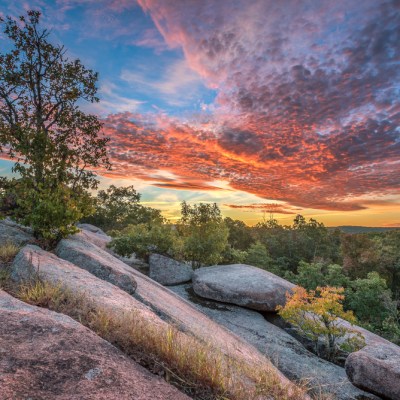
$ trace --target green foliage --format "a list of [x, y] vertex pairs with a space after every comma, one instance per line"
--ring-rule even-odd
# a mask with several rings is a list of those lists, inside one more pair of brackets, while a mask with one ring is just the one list
[[391, 309], [395, 306], [391, 299], [391, 292], [387, 289], [387, 285], [385, 279], [381, 278], [377, 272], [370, 272], [365, 279], [357, 279], [352, 282], [346, 293], [348, 307], [354, 311], [357, 317], [366, 324], [370, 324], [374, 327], [380, 327], [382, 323], [391, 313]]
[[151, 252], [172, 256], [179, 258], [178, 250], [179, 248], [177, 233], [170, 225], [160, 224], [139, 224], [137, 225], [130, 225], [121, 231], [118, 236], [114, 238], [110, 244], [110, 247], [118, 254], [125, 256], [129, 256], [134, 252], [140, 257], [146, 259]]
[[285, 270], [295, 273], [298, 265], [300, 261], [312, 262], [321, 261], [325, 263], [336, 263], [340, 262], [340, 232], [337, 230], [328, 230], [323, 224], [311, 219], [307, 222], [303, 216], [299, 215], [295, 218], [292, 226], [281, 226], [275, 219], [266, 220], [257, 224], [252, 230], [256, 239], [265, 245], [271, 257], [279, 266], [277, 270], [283, 274]]
[[[355, 351], [365, 345], [362, 337], [341, 324], [340, 319], [348, 320], [351, 323], [355, 323], [356, 319], [351, 311], [344, 311], [342, 303], [344, 299], [344, 288], [324, 287], [318, 287], [314, 290], [307, 292], [307, 290], [298, 286], [293, 290], [293, 294], [288, 294], [286, 305], [278, 308], [279, 315], [292, 325], [301, 334], [313, 342], [315, 346], [315, 352], [321, 356], [321, 351], [318, 345], [321, 338], [323, 338], [325, 347], [325, 357], [329, 360], [334, 361], [337, 357], [339, 349], [350, 351]], [[342, 338], [342, 345], [338, 346], [338, 340]]]
[[204, 265], [210, 265], [219, 263], [223, 258], [223, 251], [227, 248], [229, 232], [222, 219], [220, 210], [216, 204], [207, 204], [201, 203], [191, 206], [184, 201], [181, 205], [181, 218], [178, 224], [178, 229], [179, 233], [183, 239], [183, 248], [184, 258], [192, 263], [194, 268]]
[[31, 181], [27, 180], [17, 180], [14, 189], [11, 193], [15, 196], [17, 206], [13, 214], [13, 218], [24, 225], [34, 228], [35, 236], [42, 239], [45, 246], [50, 246], [60, 239], [78, 231], [74, 224], [84, 216], [93, 212], [93, 199], [86, 191], [82, 190], [73, 189], [65, 185], [61, 185], [53, 186], [46, 181], [40, 183], [33, 187]]
[[92, 211], [86, 190], [96, 188], [98, 182], [93, 172], [87, 168], [110, 167], [106, 152], [106, 144], [108, 139], [100, 137], [101, 124], [96, 116], [82, 113], [76, 103], [83, 99], [90, 102], [97, 102], [96, 92], [97, 73], [85, 68], [79, 60], [67, 60], [63, 46], [51, 44], [48, 40], [49, 32], [39, 28], [40, 12], [29, 11], [27, 17], [21, 16], [17, 22], [10, 17], [0, 21], [4, 28], [4, 33], [11, 43], [11, 50], [7, 53], [0, 53], [0, 150], [17, 160], [12, 170], [20, 176], [10, 184], [2, 194], [2, 212], [34, 227], [36, 236], [52, 240], [64, 236], [74, 230], [73, 225], [78, 219]]
[[137, 193], [133, 186], [119, 187], [112, 185], [106, 190], [100, 190], [97, 195], [96, 202], [96, 210], [93, 215], [84, 219], [83, 222], [90, 223], [101, 228], [106, 231], [120, 230], [130, 225], [155, 222], [160, 223], [163, 221], [160, 211], [149, 207], [145, 207], [140, 204], [141, 195]]
[[300, 261], [297, 274], [291, 273], [292, 272], [286, 274], [287, 279], [309, 290], [314, 290], [319, 286], [347, 287], [350, 281], [348, 277], [343, 274], [343, 269], [340, 265], [334, 264], [325, 265], [322, 263], [308, 263], [304, 261]]
[[228, 217], [225, 217], [224, 221], [229, 230], [228, 242], [233, 249], [237, 249], [242, 251], [246, 251], [254, 241], [254, 239], [251, 233], [252, 229], [248, 226], [242, 221], [238, 220], [234, 220]]
[[261, 242], [257, 241], [257, 242], [253, 243], [248, 250], [246, 260], [245, 258], [245, 263], [251, 265], [264, 269], [271, 271], [273, 268], [273, 262], [267, 249]]
[[242, 251], [235, 248], [228, 244], [224, 250], [222, 254], [222, 260], [219, 262], [222, 264], [233, 264], [244, 263], [246, 259], [247, 255], [247, 251]]

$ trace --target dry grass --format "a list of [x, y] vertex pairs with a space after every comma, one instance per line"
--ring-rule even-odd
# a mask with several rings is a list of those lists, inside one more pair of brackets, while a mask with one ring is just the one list
[[19, 247], [14, 244], [10, 242], [6, 242], [6, 243], [0, 245], [0, 263], [6, 264], [11, 262], [15, 257], [19, 250]]
[[283, 385], [276, 371], [271, 367], [262, 367], [251, 365], [231, 359], [212, 346], [186, 334], [167, 324], [163, 325], [145, 318], [134, 312], [121, 318], [94, 307], [84, 296], [77, 296], [61, 286], [38, 280], [34, 282], [20, 285], [14, 294], [25, 302], [57, 311], [69, 315], [91, 329], [106, 340], [114, 344], [133, 359], [154, 373], [164, 376], [166, 380], [196, 400], [214, 400], [218, 399], [247, 400], [263, 398], [285, 400], [299, 400], [305, 398], [305, 388], [292, 386], [289, 388]]

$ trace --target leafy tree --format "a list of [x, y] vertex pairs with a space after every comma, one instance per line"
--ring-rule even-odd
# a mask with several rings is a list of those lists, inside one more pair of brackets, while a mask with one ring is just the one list
[[228, 244], [222, 253], [222, 259], [218, 262], [221, 264], [238, 264], [245, 262], [247, 256], [247, 252], [245, 251], [239, 250], [233, 247], [229, 244]]
[[202, 265], [218, 264], [223, 258], [223, 253], [227, 246], [229, 232], [222, 219], [221, 213], [216, 203], [212, 204], [201, 203], [193, 206], [189, 205], [184, 201], [181, 205], [181, 218], [178, 224], [178, 230], [184, 241], [183, 248], [185, 259], [191, 262], [193, 267], [196, 268]]
[[254, 241], [254, 240], [251, 234], [251, 228], [246, 225], [243, 221], [238, 220], [234, 220], [227, 216], [224, 220], [226, 226], [228, 227], [229, 231], [228, 241], [232, 248], [244, 251], [246, 251]]
[[309, 290], [315, 290], [318, 286], [347, 287], [350, 280], [343, 272], [343, 268], [339, 265], [335, 264], [325, 265], [322, 263], [308, 263], [304, 261], [300, 261], [297, 274], [290, 273], [285, 276], [287, 279]]
[[380, 328], [384, 320], [389, 317], [392, 313], [393, 308], [396, 308], [395, 302], [391, 301], [391, 293], [387, 286], [385, 279], [381, 278], [377, 272], [369, 272], [366, 279], [357, 279], [352, 282], [346, 293], [347, 305], [364, 324], [369, 325], [373, 328]]
[[149, 207], [145, 207], [140, 204], [141, 195], [137, 193], [133, 186], [122, 187], [118, 187], [111, 185], [108, 189], [99, 191], [96, 200], [96, 212], [91, 216], [87, 217], [84, 221], [95, 225], [107, 231], [120, 230], [130, 225], [146, 223], [150, 224], [154, 222], [161, 223], [163, 219], [160, 211]]
[[273, 265], [273, 261], [271, 258], [267, 249], [261, 242], [257, 241], [251, 245], [247, 253], [247, 258], [246, 256], [245, 262], [250, 265], [256, 266], [262, 269], [271, 270]]
[[9, 199], [14, 198], [14, 206], [7, 209], [7, 213], [20, 221], [33, 227], [36, 235], [50, 239], [56, 239], [76, 230], [73, 224], [81, 217], [93, 211], [86, 190], [96, 188], [98, 182], [94, 172], [88, 168], [110, 167], [106, 152], [107, 139], [100, 136], [101, 123], [96, 116], [83, 113], [76, 104], [82, 99], [91, 102], [97, 102], [96, 91], [97, 74], [83, 66], [79, 60], [68, 60], [64, 46], [51, 44], [48, 40], [49, 32], [39, 27], [40, 12], [29, 11], [27, 17], [21, 16], [18, 22], [9, 17], [0, 20], [12, 48], [9, 52], [0, 54], [0, 149], [16, 161], [13, 170], [20, 177], [13, 180], [4, 196]]
[[[342, 325], [340, 319], [345, 319], [351, 323], [355, 323], [356, 319], [351, 311], [344, 311], [342, 303], [344, 299], [344, 288], [324, 287], [318, 287], [314, 290], [309, 291], [299, 286], [294, 289], [292, 294], [287, 293], [287, 301], [285, 307], [279, 306], [278, 309], [279, 315], [292, 325], [300, 334], [311, 340], [314, 344], [316, 353], [322, 355], [320, 348], [318, 345], [321, 338], [324, 340], [325, 350], [327, 359], [333, 361], [337, 358], [339, 348], [354, 351], [362, 347], [363, 343], [363, 338], [348, 329]], [[338, 345], [339, 338], [342, 338], [342, 343]]]

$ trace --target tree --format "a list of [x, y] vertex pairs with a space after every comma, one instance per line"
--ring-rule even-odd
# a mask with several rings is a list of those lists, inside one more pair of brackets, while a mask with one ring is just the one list
[[29, 11], [27, 17], [21, 16], [18, 22], [9, 17], [0, 20], [6, 36], [10, 41], [12, 49], [7, 53], [0, 53], [0, 149], [16, 161], [13, 171], [20, 175], [9, 184], [7, 195], [15, 198], [15, 204], [7, 210], [7, 214], [33, 227], [37, 236], [55, 239], [74, 231], [74, 223], [83, 216], [92, 213], [93, 208], [86, 189], [95, 189], [98, 183], [95, 173], [87, 168], [111, 168], [106, 152], [107, 138], [101, 137], [100, 132], [102, 126], [97, 116], [83, 113], [76, 103], [80, 101], [98, 102], [96, 85], [98, 74], [84, 67], [79, 60], [68, 60], [64, 46], [50, 43], [48, 30], [39, 28], [40, 13], [36, 11]]
[[256, 266], [262, 269], [271, 270], [272, 266], [272, 260], [267, 249], [261, 242], [257, 241], [257, 242], [252, 244], [249, 249], [247, 253], [247, 258], [246, 256], [245, 262], [250, 265]]
[[[315, 352], [319, 355], [321, 355], [319, 344], [320, 337], [324, 340], [326, 359], [333, 361], [336, 359], [338, 352], [338, 347], [349, 349], [353, 351], [357, 350], [362, 347], [363, 343], [362, 338], [342, 325], [340, 319], [345, 319], [351, 323], [355, 323], [356, 319], [351, 311], [344, 311], [342, 303], [344, 299], [344, 288], [324, 287], [319, 287], [315, 290], [308, 291], [299, 286], [293, 290], [293, 294], [287, 294], [287, 301], [285, 307], [279, 306], [278, 309], [279, 315], [292, 325], [300, 334], [311, 340], [314, 344]], [[343, 339], [342, 343], [338, 346], [339, 337]]]
[[382, 324], [385, 319], [393, 315], [393, 310], [396, 310], [396, 303], [391, 298], [391, 293], [387, 286], [385, 279], [381, 278], [377, 272], [369, 272], [366, 279], [357, 279], [352, 282], [346, 293], [346, 302], [348, 306], [364, 324], [373, 329], [378, 329], [382, 327]]
[[222, 219], [221, 213], [216, 203], [212, 204], [201, 203], [197, 205], [192, 206], [183, 201], [181, 205], [181, 218], [178, 224], [178, 230], [184, 241], [183, 248], [184, 256], [187, 260], [191, 261], [194, 268], [200, 267], [202, 265], [207, 265], [216, 264], [223, 259], [223, 253], [227, 246], [229, 232]]
[[133, 186], [119, 187], [112, 185], [105, 190], [101, 190], [97, 193], [96, 204], [96, 210], [94, 214], [84, 219], [84, 222], [91, 223], [107, 231], [116, 230], [120, 230], [130, 225], [141, 224], [150, 224], [154, 222], [159, 223], [163, 222], [163, 218], [159, 210], [144, 206], [140, 204], [141, 195], [135, 190]]
[[297, 274], [289, 273], [285, 275], [287, 279], [309, 290], [315, 290], [318, 286], [347, 287], [350, 281], [348, 277], [343, 273], [343, 269], [340, 265], [334, 264], [325, 265], [322, 263], [308, 263], [304, 261], [299, 262]]
[[243, 221], [238, 220], [234, 220], [227, 216], [224, 220], [226, 226], [228, 227], [229, 231], [228, 241], [232, 248], [237, 250], [246, 251], [254, 241], [254, 240], [251, 234], [251, 228], [246, 225]]

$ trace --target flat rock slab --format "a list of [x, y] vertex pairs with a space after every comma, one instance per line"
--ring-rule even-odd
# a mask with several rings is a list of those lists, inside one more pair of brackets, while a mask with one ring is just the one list
[[85, 327], [65, 315], [25, 304], [0, 290], [0, 399], [5, 400], [27, 399], [56, 400], [86, 399], [99, 400], [119, 399], [126, 400], [165, 400], [188, 400], [188, 397], [161, 379], [153, 375]]
[[378, 345], [369, 345], [358, 351], [350, 354], [346, 360], [345, 367], [350, 380], [358, 387], [371, 392], [388, 399], [395, 400], [400, 399], [400, 348], [394, 345], [390, 346], [380, 344]]
[[113, 284], [119, 287], [123, 290], [131, 294], [135, 292], [137, 284], [132, 274], [130, 273], [131, 269], [123, 263], [116, 262], [116, 258], [106, 252], [99, 252], [99, 248], [92, 243], [85, 240], [63, 239], [59, 243], [55, 251], [57, 256], [65, 260], [69, 261], [83, 269], [88, 271], [97, 277]]
[[272, 312], [276, 311], [277, 305], [284, 305], [286, 301], [286, 293], [291, 291], [296, 285], [267, 271], [248, 265], [240, 264], [206, 267], [196, 270], [193, 276], [193, 288], [196, 294], [202, 297], [223, 302], [235, 304], [253, 309]]
[[17, 246], [22, 246], [26, 244], [31, 242], [35, 242], [35, 239], [29, 229], [21, 226], [10, 220], [6, 219], [0, 221], [0, 244], [8, 243], [8, 242], [13, 244]]
[[309, 382], [309, 386], [326, 393], [334, 394], [336, 400], [377, 399], [374, 395], [365, 392], [353, 386], [347, 377], [344, 369], [327, 361], [321, 359], [304, 348], [302, 344], [283, 330], [267, 321], [261, 314], [256, 311], [225, 303], [220, 303], [199, 297], [194, 293], [191, 284], [172, 286], [170, 290], [187, 300], [209, 317], [219, 324], [225, 327], [251, 344], [268, 357], [279, 370], [292, 380]]
[[193, 274], [193, 270], [190, 265], [156, 253], [151, 253], [149, 259], [149, 274], [150, 278], [163, 285], [175, 285], [187, 282], [191, 280]]

